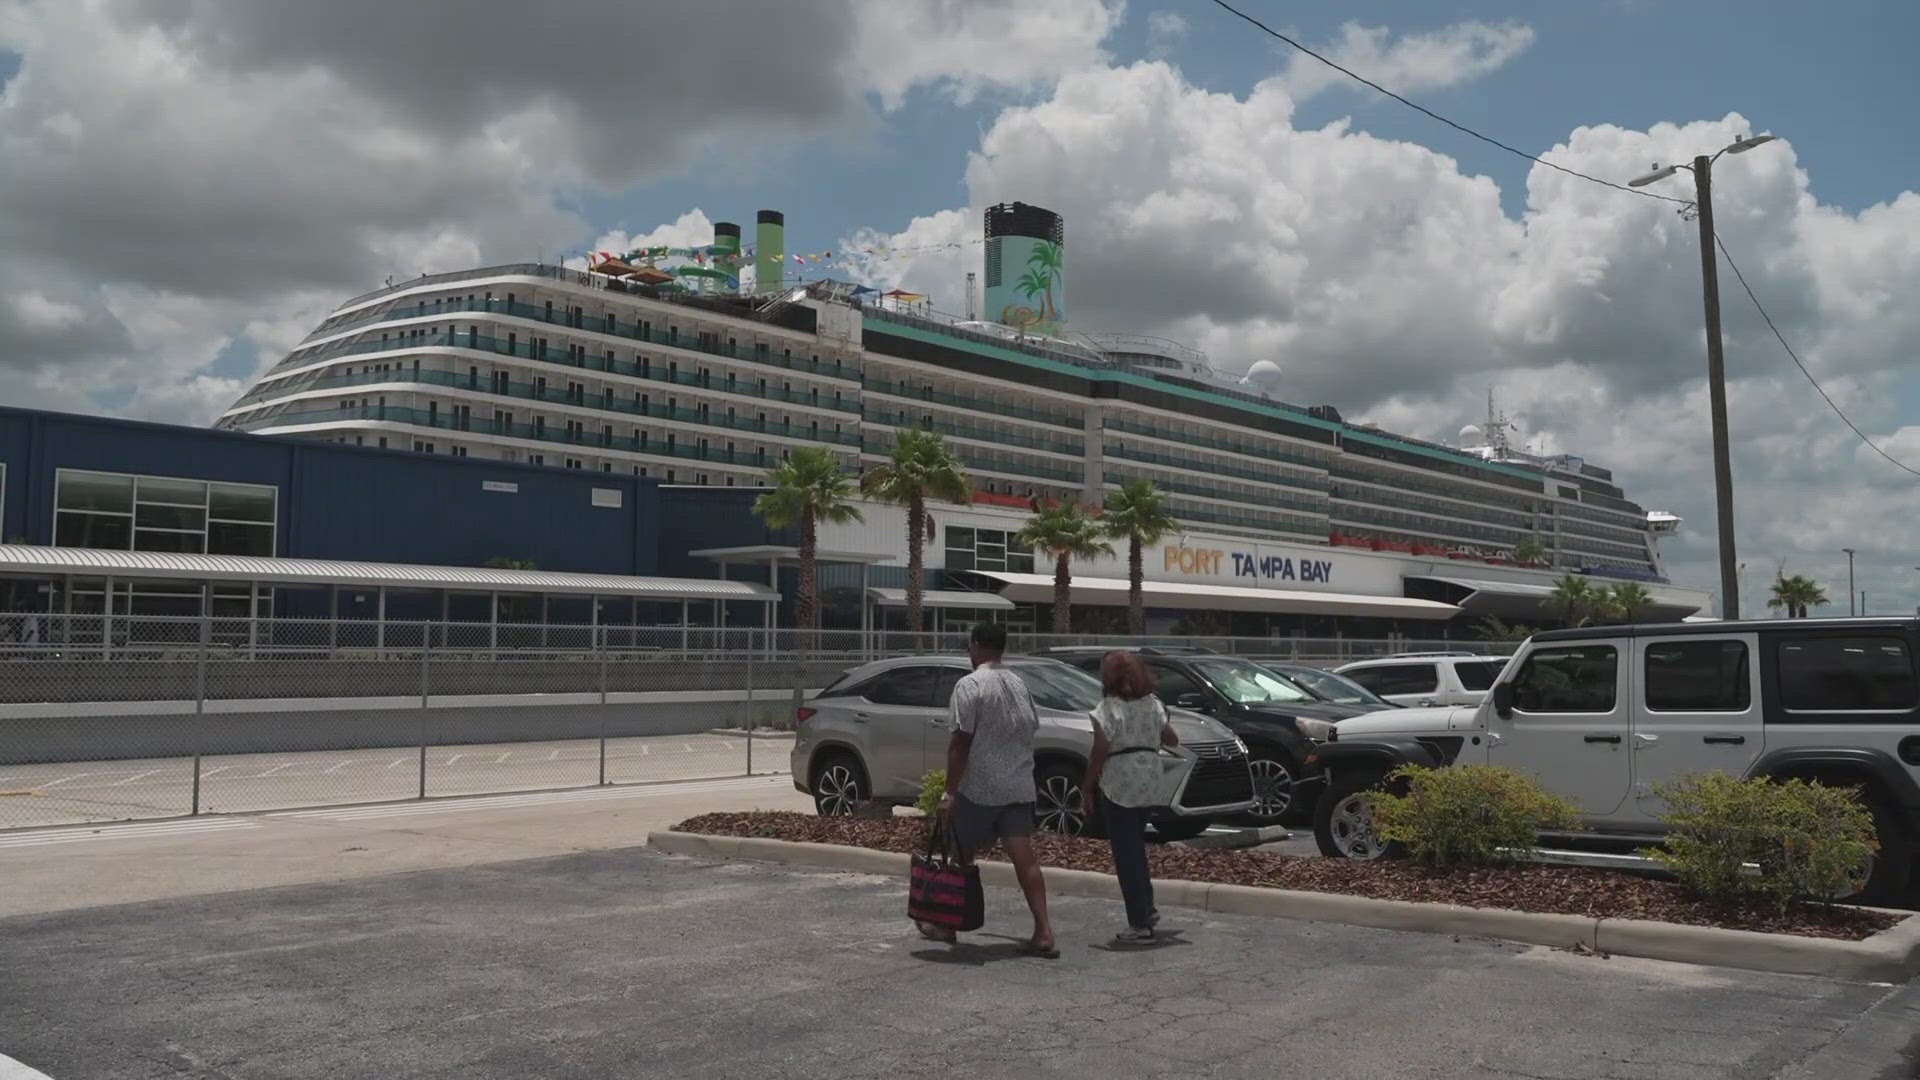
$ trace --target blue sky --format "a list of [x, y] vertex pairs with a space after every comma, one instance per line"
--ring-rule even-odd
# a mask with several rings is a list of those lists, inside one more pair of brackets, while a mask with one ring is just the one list
[[[1376, 2], [1289, 4], [1246, 0], [1241, 9], [1316, 48], [1335, 39], [1347, 21], [1411, 34], [1469, 20], [1524, 23], [1537, 33], [1533, 45], [1498, 71], [1463, 86], [1407, 96], [1518, 148], [1543, 154], [1576, 126], [1609, 123], [1642, 130], [1657, 122], [1717, 118], [1738, 110], [1760, 128], [1788, 136], [1813, 174], [1812, 192], [1823, 202], [1854, 210], [1890, 199], [1920, 179], [1920, 139], [1913, 138], [1912, 102], [1920, 95], [1920, 72], [1908, 55], [1920, 34], [1920, 3], [1886, 0], [1820, 5], [1776, 0], [1661, 3], [1645, 0], [1580, 3], [1468, 2], [1464, 3]], [[940, 92], [921, 91], [864, 137], [816, 141], [756, 160], [715, 161], [608, 198], [589, 198], [581, 208], [601, 228], [646, 229], [697, 205], [716, 218], [748, 222], [763, 205], [787, 212], [789, 250], [825, 250], [853, 227], [899, 230], [913, 215], [964, 204], [961, 175], [980, 132], [1013, 97], [993, 93], [962, 107]], [[1290, 50], [1203, 0], [1184, 3], [1134, 3], [1108, 48], [1122, 64], [1148, 55], [1148, 13], [1162, 9], [1182, 14], [1190, 30], [1166, 55], [1198, 87], [1238, 95], [1283, 66]], [[1458, 159], [1464, 172], [1488, 175], [1500, 185], [1510, 217], [1522, 212], [1527, 162], [1462, 135], [1362, 87], [1321, 94], [1304, 105], [1297, 123], [1307, 128], [1347, 118], [1355, 127], [1383, 137], [1415, 141]]]

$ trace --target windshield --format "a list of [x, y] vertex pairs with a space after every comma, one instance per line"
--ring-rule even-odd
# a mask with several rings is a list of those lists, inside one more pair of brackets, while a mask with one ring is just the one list
[[1058, 711], [1089, 713], [1099, 705], [1102, 695], [1101, 683], [1091, 675], [1063, 664], [1047, 663], [1023, 663], [1007, 665], [1026, 685], [1036, 705], [1041, 708]]
[[1224, 697], [1237, 704], [1268, 702], [1301, 702], [1314, 700], [1311, 694], [1277, 674], [1244, 660], [1223, 659], [1193, 662], [1193, 669]]
[[1341, 704], [1386, 705], [1390, 704], [1361, 685], [1335, 673], [1312, 669], [1297, 669], [1284, 673], [1293, 681], [1302, 685], [1324, 700]]

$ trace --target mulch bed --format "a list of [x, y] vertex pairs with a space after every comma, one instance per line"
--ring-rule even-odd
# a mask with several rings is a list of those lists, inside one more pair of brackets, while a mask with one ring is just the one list
[[[1634, 919], [1856, 941], [1895, 924], [1902, 916], [1848, 907], [1803, 903], [1781, 910], [1769, 903], [1722, 904], [1701, 900], [1673, 883], [1617, 871], [1537, 865], [1439, 870], [1400, 860], [1373, 862], [1300, 857], [1245, 850], [1198, 849], [1177, 845], [1149, 845], [1149, 861], [1155, 878], [1266, 887], [1533, 912]], [[926, 840], [923, 818], [866, 819], [813, 816], [788, 810], [701, 814], [675, 826], [676, 831], [844, 845], [896, 852], [923, 851]], [[1034, 839], [1044, 865], [1112, 873], [1111, 854], [1107, 842], [1047, 834]]]

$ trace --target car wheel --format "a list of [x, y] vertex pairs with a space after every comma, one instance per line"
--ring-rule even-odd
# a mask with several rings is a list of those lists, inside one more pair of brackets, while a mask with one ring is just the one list
[[1152, 826], [1152, 836], [1162, 842], [1177, 842], [1191, 839], [1204, 833], [1212, 823], [1209, 819], [1197, 818], [1174, 818], [1156, 822]]
[[835, 752], [822, 757], [815, 762], [810, 787], [818, 813], [822, 816], [850, 816], [856, 808], [870, 798], [870, 789], [864, 770], [853, 755], [843, 752]]
[[1878, 851], [1861, 867], [1854, 886], [1835, 899], [1858, 904], [1877, 905], [1901, 904], [1905, 899], [1912, 872], [1912, 851], [1909, 841], [1900, 828], [1896, 814], [1884, 801], [1869, 796], [1866, 803], [1873, 817]]
[[1281, 824], [1292, 816], [1297, 806], [1299, 767], [1282, 751], [1257, 751], [1248, 763], [1252, 786], [1252, 795], [1255, 806], [1243, 816], [1249, 824], [1259, 827]]
[[1318, 848], [1323, 856], [1368, 861], [1399, 856], [1403, 850], [1401, 844], [1382, 841], [1376, 834], [1370, 800], [1371, 793], [1380, 789], [1385, 774], [1376, 771], [1343, 773], [1334, 778], [1316, 807], [1314, 830]]
[[1081, 800], [1082, 768], [1067, 763], [1055, 762], [1040, 767], [1036, 772], [1036, 826], [1042, 830], [1072, 836], [1102, 836], [1097, 821], [1089, 820], [1083, 811]]

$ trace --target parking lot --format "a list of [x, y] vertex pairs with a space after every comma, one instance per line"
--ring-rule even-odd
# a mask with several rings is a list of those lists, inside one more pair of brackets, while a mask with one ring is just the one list
[[[419, 748], [205, 756], [201, 761], [200, 808], [202, 813], [237, 813], [277, 808], [417, 798], [421, 791], [423, 758]], [[189, 814], [193, 798], [193, 759], [173, 758], [0, 766], [0, 828], [63, 824]], [[428, 747], [424, 757], [425, 790], [428, 797], [593, 785], [600, 782], [600, 749], [597, 739]], [[792, 736], [762, 733], [750, 740], [743, 735], [707, 734], [612, 738], [607, 740], [605, 782], [615, 784], [775, 773], [787, 770]]]
[[1195, 1076], [1688, 1078], [1793, 1076], [1893, 992], [1885, 987], [1594, 957], [1450, 937], [1169, 911], [1165, 945], [1131, 952], [1105, 944], [1121, 917], [1113, 901], [1057, 900], [1062, 960], [1016, 958], [1010, 938], [1025, 928], [1017, 896], [991, 889], [989, 928], [955, 951], [918, 940], [906, 926], [901, 881], [671, 858], [634, 848], [0, 919], [0, 1051], [59, 1080], [80, 1078], [595, 1077]]

